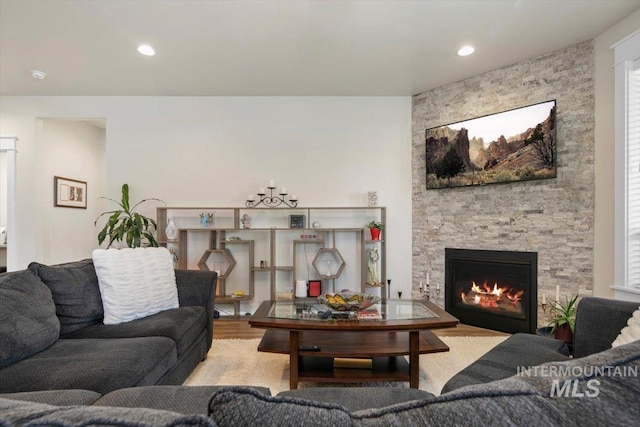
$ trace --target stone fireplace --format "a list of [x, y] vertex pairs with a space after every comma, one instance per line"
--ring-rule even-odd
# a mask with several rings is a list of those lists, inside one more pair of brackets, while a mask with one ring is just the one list
[[479, 250], [445, 248], [445, 310], [457, 317], [462, 323], [510, 333], [523, 332], [534, 333], [537, 326], [537, 253], [532, 252]]
[[[550, 297], [558, 286], [562, 296], [587, 295], [592, 293], [594, 277], [594, 153], [595, 139], [593, 123], [594, 99], [594, 75], [593, 42], [588, 41], [548, 54], [414, 95], [412, 110], [412, 240], [413, 294], [419, 296], [419, 284], [429, 275], [431, 283], [445, 283], [445, 248], [479, 248], [500, 251], [524, 251], [537, 253], [537, 291], [540, 304], [543, 293]], [[426, 189], [426, 129], [528, 105], [548, 99], [557, 99], [557, 178], [551, 179], [470, 187]], [[543, 310], [539, 304], [538, 327], [547, 325]], [[445, 303], [441, 297], [436, 303]]]

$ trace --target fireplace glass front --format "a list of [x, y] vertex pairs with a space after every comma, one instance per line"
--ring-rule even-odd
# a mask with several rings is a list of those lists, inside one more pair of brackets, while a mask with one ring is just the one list
[[446, 248], [445, 253], [445, 309], [458, 318], [462, 323], [511, 333], [520, 332], [535, 332], [537, 319], [536, 313], [537, 289], [537, 253], [526, 252], [474, 250]]

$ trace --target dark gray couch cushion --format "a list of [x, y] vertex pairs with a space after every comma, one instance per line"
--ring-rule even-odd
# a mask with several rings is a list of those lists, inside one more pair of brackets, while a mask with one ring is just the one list
[[[208, 403], [213, 393], [225, 387], [226, 386], [151, 386], [128, 388], [114, 391], [109, 393], [98, 400], [94, 405], [99, 406], [140, 407], [144, 408], [161, 409], [186, 414], [196, 414], [207, 415], [208, 411]], [[271, 393], [268, 388], [260, 387], [250, 387], [253, 389], [270, 397]]]
[[419, 400], [434, 397], [431, 393], [422, 390], [409, 388], [375, 387], [313, 387], [279, 392], [278, 397], [291, 397], [337, 404], [341, 405], [350, 411], [356, 411], [374, 408], [380, 408], [414, 400]]
[[446, 393], [465, 386], [485, 383], [509, 377], [516, 374], [520, 366], [532, 366], [554, 361], [568, 360], [568, 349], [562, 341], [531, 334], [518, 333], [513, 335], [495, 347], [450, 379], [443, 387], [441, 393]]
[[153, 385], [176, 363], [177, 357], [175, 343], [170, 339], [163, 337], [149, 337], [105, 340], [101, 339], [60, 339], [52, 346], [33, 356], [0, 370], [0, 392], [8, 392], [65, 389], [83, 389], [105, 394], [116, 389], [144, 385]]
[[59, 338], [60, 330], [60, 324], [55, 314], [55, 306], [49, 289], [30, 271], [24, 270], [16, 272], [0, 274], [0, 368], [13, 364], [49, 347]]
[[56, 312], [61, 324], [61, 335], [64, 339], [67, 334], [90, 325], [101, 323], [103, 318], [103, 307], [96, 274], [91, 258], [81, 261], [50, 266], [34, 262], [27, 267], [38, 276], [50, 288], [56, 307]]
[[206, 328], [206, 315], [204, 307], [181, 307], [160, 312], [150, 316], [114, 325], [94, 325], [84, 328], [69, 335], [65, 338], [76, 339], [98, 338], [102, 339], [159, 336], [171, 338], [176, 344], [179, 357], [188, 348]]
[[240, 427], [269, 426], [289, 427], [308, 426], [338, 427], [349, 426], [353, 424], [349, 412], [342, 406], [334, 404], [289, 397], [276, 397], [266, 396], [256, 391], [246, 387], [227, 387], [213, 394], [209, 403], [209, 417], [220, 426]]
[[13, 426], [25, 425], [36, 426], [129, 426], [133, 427], [180, 426], [196, 426], [215, 427], [215, 423], [206, 417], [199, 415], [186, 415], [165, 411], [135, 408], [119, 408], [84, 406], [54, 406], [37, 403], [23, 402], [6, 399], [0, 399], [0, 425]]
[[68, 390], [55, 390], [9, 393], [0, 394], [0, 398], [7, 399], [17, 400], [61, 406], [80, 405], [91, 405], [102, 396], [98, 393], [93, 391], [76, 389]]
[[[640, 366], [640, 340], [636, 343], [603, 352], [589, 357], [545, 364], [536, 371], [530, 370], [530, 376], [522, 375], [490, 383], [466, 387], [441, 396], [426, 404], [412, 403], [375, 411], [364, 411], [353, 414], [357, 425], [419, 425], [466, 426], [486, 425], [497, 426], [529, 425], [544, 426], [637, 426], [640, 419], [640, 406], [637, 399], [640, 394], [640, 382], [635, 374]], [[571, 381], [566, 394], [552, 393], [555, 381], [563, 385], [565, 380]], [[603, 374], [599, 373], [613, 372], [607, 367], [618, 367], [623, 372], [632, 373], [627, 375]], [[592, 393], [595, 388], [598, 392], [597, 396], [587, 397], [586, 393]], [[563, 368], [570, 375], [562, 375]], [[575, 387], [577, 395], [571, 394]]]
[[[337, 405], [294, 398], [268, 397], [240, 387], [230, 388], [216, 392], [210, 402], [210, 416], [218, 425], [236, 427], [262, 425], [295, 426], [352, 426], [480, 426], [484, 425], [499, 426], [553, 426], [629, 425], [637, 425], [640, 415], [638, 400], [640, 393], [640, 381], [632, 374], [624, 376], [598, 374], [593, 372], [610, 372], [605, 367], [615, 367], [633, 373], [640, 367], [640, 341], [585, 358], [545, 364], [547, 375], [518, 376], [485, 384], [470, 386], [436, 397], [399, 404], [379, 409], [372, 409], [350, 413], [347, 409]], [[552, 396], [553, 382], [566, 380], [574, 381], [578, 393], [587, 393], [597, 386], [598, 396]], [[572, 375], [548, 375], [548, 372], [558, 372], [563, 367]]]
[[579, 302], [576, 315], [576, 325], [574, 335], [574, 356], [579, 358], [609, 349], [620, 332], [639, 305], [637, 302], [620, 301], [593, 297], [584, 297]]

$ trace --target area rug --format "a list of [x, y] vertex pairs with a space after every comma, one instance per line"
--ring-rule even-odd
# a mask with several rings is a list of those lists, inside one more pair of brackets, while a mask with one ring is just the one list
[[[206, 360], [198, 366], [183, 384], [189, 386], [212, 385], [247, 385], [268, 387], [273, 395], [285, 390], [289, 390], [289, 355], [259, 352], [256, 350], [261, 339], [220, 339], [214, 341]], [[506, 336], [496, 337], [440, 337], [450, 348], [450, 352], [420, 355], [420, 389], [439, 395], [443, 386], [450, 378], [496, 345], [505, 340]], [[408, 383], [371, 384], [371, 385], [401, 387], [408, 387]], [[301, 382], [298, 387], [321, 386], [328, 384], [313, 384]]]

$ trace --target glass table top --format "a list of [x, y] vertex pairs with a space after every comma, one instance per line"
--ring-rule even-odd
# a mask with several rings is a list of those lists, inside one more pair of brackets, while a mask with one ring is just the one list
[[305, 300], [281, 301], [273, 302], [266, 316], [267, 318], [325, 321], [345, 319], [372, 320], [404, 320], [438, 318], [439, 316], [432, 311], [422, 302], [409, 300], [391, 300], [381, 301], [363, 310], [357, 311], [341, 311], [330, 308], [316, 300], [304, 299]]

